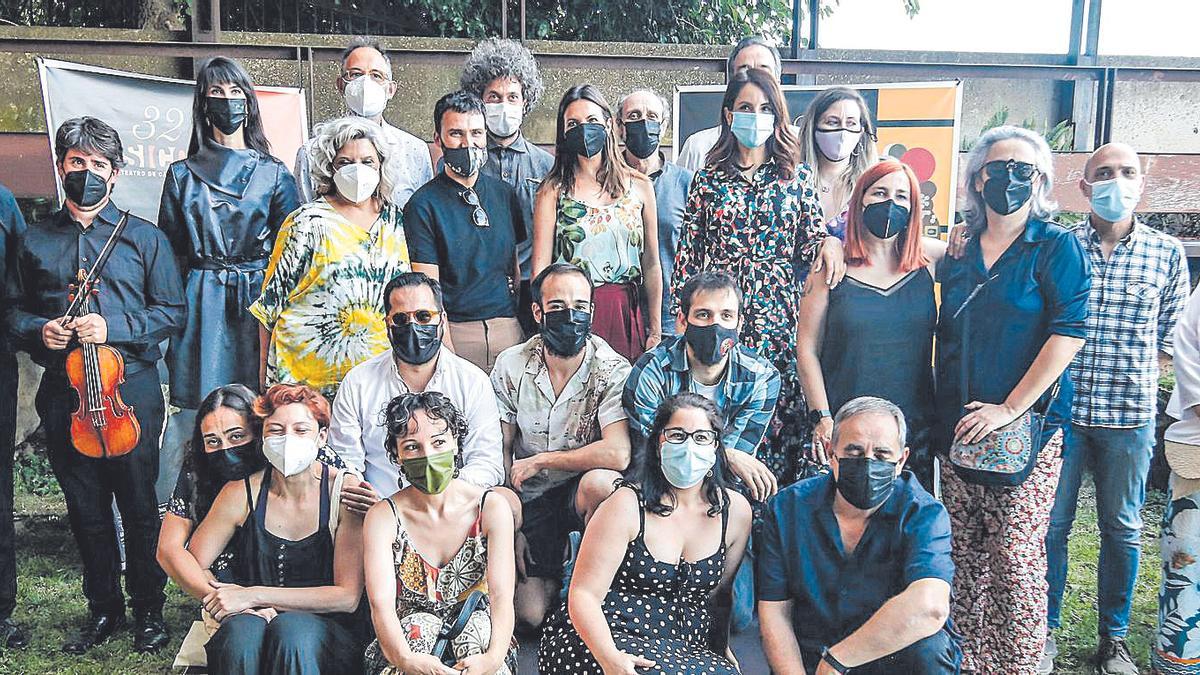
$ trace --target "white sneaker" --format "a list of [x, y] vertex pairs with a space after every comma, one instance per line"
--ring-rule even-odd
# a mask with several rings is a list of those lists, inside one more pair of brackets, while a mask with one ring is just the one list
[[1040, 675], [1050, 675], [1054, 670], [1054, 660], [1059, 654], [1055, 639], [1052, 633], [1048, 633], [1044, 645], [1042, 658], [1037, 668], [1036, 672]]

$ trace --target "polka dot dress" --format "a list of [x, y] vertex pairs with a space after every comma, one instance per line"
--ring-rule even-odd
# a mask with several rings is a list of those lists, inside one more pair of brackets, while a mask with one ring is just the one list
[[[630, 544], [602, 607], [617, 648], [625, 653], [642, 656], [656, 663], [655, 667], [641, 672], [669, 675], [733, 675], [738, 672], [728, 660], [711, 652], [707, 644], [711, 620], [707, 605], [709, 596], [719, 583], [725, 567], [725, 530], [728, 512], [722, 513], [722, 544], [715, 554], [699, 561], [674, 564], [658, 561], [649, 553], [644, 540], [645, 518], [643, 505], [639, 534]], [[572, 625], [565, 603], [548, 620], [542, 636], [539, 652], [539, 671], [544, 675], [604, 675], [602, 670]]]

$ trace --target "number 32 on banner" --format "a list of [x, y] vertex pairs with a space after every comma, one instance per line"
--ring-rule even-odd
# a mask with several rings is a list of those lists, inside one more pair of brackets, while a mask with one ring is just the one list
[[158, 106], [146, 106], [144, 113], [144, 120], [132, 126], [132, 134], [140, 141], [163, 140], [174, 143], [180, 139], [185, 121], [185, 116], [182, 110], [178, 108], [167, 108], [164, 113]]

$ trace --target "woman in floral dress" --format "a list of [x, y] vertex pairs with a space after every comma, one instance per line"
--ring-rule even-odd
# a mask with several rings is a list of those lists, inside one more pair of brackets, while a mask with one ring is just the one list
[[816, 282], [836, 284], [845, 270], [841, 243], [825, 231], [809, 168], [796, 162], [799, 142], [788, 124], [789, 112], [778, 84], [767, 72], [751, 68], [732, 77], [723, 101], [720, 137], [691, 186], [671, 287], [676, 298], [689, 277], [711, 268], [730, 272], [741, 282], [746, 305], [740, 341], [773, 361], [782, 376], [781, 392], [767, 443], [758, 455], [783, 486], [795, 480], [798, 461], [809, 424], [796, 366], [796, 321], [802, 282], [810, 266]]
[[[433, 673], [449, 675], [459, 672], [507, 675], [516, 672], [516, 645], [513, 640], [515, 572], [513, 515], [505, 499], [455, 477], [460, 459], [458, 446], [469, 430], [461, 414], [441, 392], [399, 395], [388, 404], [385, 415], [387, 453], [407, 480], [407, 486], [370, 508], [365, 525], [365, 565], [368, 595], [377, 639], [366, 649], [366, 670], [373, 675], [399, 675], [403, 673]], [[444, 655], [431, 655], [444, 622], [454, 624], [464, 612], [468, 615], [461, 632], [451, 638]], [[463, 608], [475, 592], [484, 594], [472, 611]]]
[[281, 382], [307, 384], [332, 401], [343, 376], [354, 366], [390, 349], [382, 309], [382, 288], [397, 274], [411, 270], [400, 208], [390, 203], [395, 177], [388, 146], [377, 125], [357, 118], [343, 118], [316, 126], [310, 152], [311, 172], [321, 197], [296, 209], [283, 223], [267, 269], [260, 297], [249, 309], [260, 322], [263, 360], [259, 370], [264, 387]]
[[601, 94], [593, 85], [584, 84], [570, 88], [560, 102], [556, 140], [556, 161], [539, 190], [534, 207], [532, 267], [533, 277], [553, 262], [569, 262], [587, 271], [596, 287], [594, 302], [592, 331], [631, 362], [661, 341], [661, 302], [663, 281], [658, 257], [657, 214], [652, 181], [627, 166], [616, 142], [611, 110]]

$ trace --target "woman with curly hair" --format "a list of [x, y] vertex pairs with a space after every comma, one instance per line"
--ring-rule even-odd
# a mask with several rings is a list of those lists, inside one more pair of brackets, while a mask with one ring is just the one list
[[342, 378], [352, 367], [390, 349], [382, 310], [384, 285], [398, 274], [411, 269], [400, 209], [392, 203], [396, 164], [390, 161], [391, 148], [376, 125], [359, 118], [342, 118], [316, 126], [310, 146], [312, 173], [320, 198], [303, 205], [284, 220], [266, 271], [260, 296], [249, 308], [259, 321], [262, 359], [259, 370], [262, 387], [278, 383], [300, 383], [313, 387], [332, 401]]
[[[366, 650], [368, 672], [389, 675], [402, 673], [508, 675], [516, 670], [516, 646], [513, 640], [515, 571], [513, 517], [507, 501], [457, 477], [461, 459], [458, 447], [469, 431], [463, 417], [446, 396], [437, 392], [407, 393], [391, 399], [385, 411], [386, 452], [407, 479], [407, 486], [372, 507], [365, 521], [365, 564], [368, 596], [377, 638]], [[460, 627], [446, 643], [438, 644], [439, 634], [447, 623]]]

